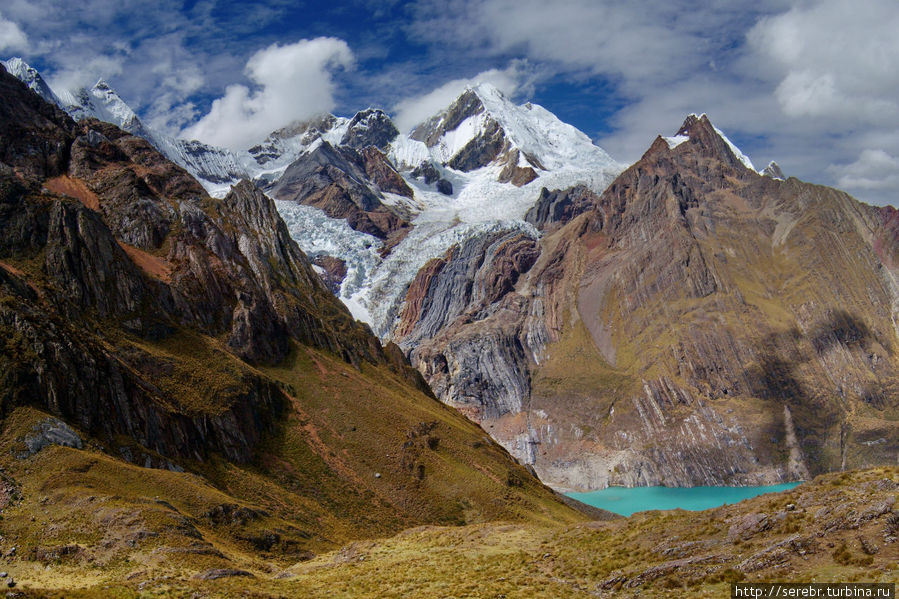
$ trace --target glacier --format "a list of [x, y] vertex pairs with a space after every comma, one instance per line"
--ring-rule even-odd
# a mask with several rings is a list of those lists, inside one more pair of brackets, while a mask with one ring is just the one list
[[[583, 184], [600, 193], [624, 168], [576, 128], [561, 121], [545, 108], [531, 103], [516, 105], [490, 84], [477, 84], [465, 90], [477, 97], [477, 110], [430, 145], [411, 138], [411, 131], [397, 135], [384, 154], [414, 192], [413, 199], [381, 193], [385, 205], [400, 207], [411, 216], [412, 231], [387, 253], [381, 240], [351, 228], [345, 220], [330, 218], [320, 209], [288, 201], [275, 202], [293, 238], [308, 256], [330, 255], [345, 261], [348, 272], [340, 287], [340, 297], [357, 319], [367, 322], [380, 337], [388, 339], [410, 283], [426, 261], [442, 256], [453, 246], [482, 233], [516, 230], [536, 238], [540, 233], [523, 219], [543, 188], [556, 189]], [[326, 141], [335, 146], [347, 141], [352, 123], [364, 130], [368, 122], [327, 115], [273, 132], [260, 144], [237, 152], [196, 141], [176, 138], [149, 128], [105, 80], [99, 80], [93, 87], [56, 94], [33, 68], [20, 59], [11, 59], [3, 65], [43, 97], [57, 104], [76, 119], [91, 117], [110, 122], [131, 133], [143, 137], [174, 162], [189, 171], [213, 197], [223, 197], [234, 183], [246, 177], [264, 188], [274, 183], [296, 159]], [[446, 166], [451, 159], [485, 134], [491, 124], [502, 129], [504, 156], [466, 172]], [[517, 167], [534, 169], [538, 178], [519, 187], [499, 180], [502, 169], [517, 149]], [[411, 175], [412, 169], [430, 162], [453, 187], [452, 195], [446, 195]]]

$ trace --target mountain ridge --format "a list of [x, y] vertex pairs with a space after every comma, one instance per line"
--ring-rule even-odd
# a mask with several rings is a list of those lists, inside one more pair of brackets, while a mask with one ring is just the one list
[[[881, 366], [894, 360], [896, 295], [890, 210], [866, 206], [837, 191], [801, 182], [758, 175], [705, 116], [690, 115], [674, 138], [658, 137], [643, 156], [598, 196], [582, 188], [542, 193], [528, 218], [546, 233], [531, 250], [538, 258], [518, 272], [490, 265], [496, 254], [473, 240], [417, 273], [405, 304], [421, 307], [402, 321], [400, 344], [440, 397], [478, 421], [522, 461], [534, 465], [541, 478], [560, 488], [587, 489], [610, 485], [768, 484], [841, 468], [882, 463], [895, 451], [896, 388], [891, 369]], [[480, 283], [507, 271], [511, 277], [504, 296], [470, 300], [435, 327], [429, 310], [452, 298], [469, 297], [465, 281]], [[461, 278], [453, 273], [466, 265], [483, 265], [483, 270]], [[847, 249], [834, 254], [831, 243]]]
[[[355, 316], [369, 322], [379, 337], [396, 341], [442, 399], [488, 427], [510, 452], [561, 488], [581, 488], [610, 484], [770, 482], [834, 467], [832, 425], [790, 401], [767, 414], [762, 403], [784, 384], [795, 401], [808, 385], [821, 387], [821, 344], [809, 330], [828, 327], [854, 357], [839, 366], [858, 388], [873, 385], [882, 407], [862, 428], [874, 430], [889, 420], [891, 379], [857, 355], [856, 336], [883, 349], [876, 360], [891, 359], [881, 311], [864, 310], [862, 320], [830, 303], [833, 297], [812, 283], [806, 285], [829, 306], [815, 323], [797, 307], [757, 291], [772, 284], [747, 261], [748, 278], [726, 265], [747, 260], [734, 248], [722, 248], [716, 231], [721, 227], [776, 267], [826, 280], [817, 267], [806, 272], [780, 249], [811, 219], [790, 207], [795, 201], [819, 205], [871, 258], [857, 267], [842, 263], [834, 268], [855, 270], [881, 304], [896, 306], [895, 241], [889, 209], [861, 208], [832, 191], [788, 179], [771, 164], [759, 174], [750, 161], [705, 115], [689, 115], [673, 137], [659, 136], [637, 163], [622, 172], [598, 147], [578, 166], [565, 164], [566, 148], [540, 156], [524, 139], [549, 122], [561, 139], [590, 140], [533, 105], [515, 106], [488, 85], [466, 89], [450, 106], [403, 137], [380, 110], [362, 111], [351, 119], [328, 117], [286, 129], [258, 148], [259, 164], [268, 164], [279, 139], [301, 140], [290, 155], [261, 182], [272, 192], [291, 232], [321, 265], [320, 271]], [[572, 394], [581, 403], [594, 384], [607, 395], [631, 394], [632, 409], [602, 404], [609, 418], [623, 418], [621, 433], [639, 441], [631, 449], [594, 431], [551, 443], [569, 448], [581, 447], [589, 459], [571, 462], [568, 448], [549, 451], [547, 439], [561, 436], [557, 426], [582, 408], [554, 415], [553, 394]], [[772, 329], [772, 343], [793, 357], [768, 356], [757, 339], [743, 340], [735, 351], [720, 335], [746, 336], [745, 313], [753, 311], [779, 325], [797, 320], [795, 343]], [[672, 324], [670, 332], [651, 316], [709, 301], [706, 309], [724, 324], [707, 338]], [[619, 321], [656, 329], [659, 338], [686, 345], [670, 359], [621, 339]], [[748, 436], [738, 419], [723, 417], [716, 402], [724, 391], [747, 397], [734, 413], [747, 410], [772, 431], [768, 441]], [[651, 416], [672, 407], [716, 431], [709, 440], [690, 439], [690, 424], [669, 436]], [[574, 388], [560, 380], [559, 352], [583, 352], [596, 372], [577, 374]], [[661, 293], [675, 297], [637, 315], [614, 305], [609, 292], [629, 306], [639, 306]], [[825, 418], [852, 418], [856, 409], [832, 406], [818, 397]], [[730, 462], [713, 463], [708, 443], [731, 445]], [[692, 470], [668, 456], [673, 447], [692, 456]], [[792, 361], [797, 356], [811, 383], [796, 383]], [[780, 461], [777, 445], [790, 438], [790, 458]], [[670, 265], [639, 248], [657, 246]], [[875, 444], [857, 455], [887, 455]], [[642, 268], [651, 272], [651, 284], [641, 289]], [[654, 346], [638, 326], [630, 335]], [[851, 460], [841, 432], [841, 461]], [[757, 238], [738, 232], [741, 218]], [[721, 365], [717, 352], [740, 356]], [[356, 125], [368, 141], [352, 142]], [[878, 262], [884, 275], [866, 273]], [[757, 303], [746, 307], [747, 293]]]
[[0, 69], [0, 340], [0, 389], [3, 537], [22, 546], [20, 557], [3, 552], [15, 566], [34, 563], [63, 545], [74, 562], [99, 574], [111, 563], [134, 558], [148, 567], [170, 568], [186, 579], [212, 569], [247, 567], [259, 573], [357, 540], [417, 526], [494, 520], [579, 521], [585, 517], [563, 503], [472, 423], [438, 401], [395, 346], [385, 346], [330, 293], [287, 231], [273, 201], [245, 181], [220, 200], [209, 197], [197, 182], [141, 138], [92, 118], [76, 122]]

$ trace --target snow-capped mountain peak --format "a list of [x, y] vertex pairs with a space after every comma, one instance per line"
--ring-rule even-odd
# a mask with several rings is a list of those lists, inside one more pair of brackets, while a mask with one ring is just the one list
[[466, 172], [500, 161], [508, 164], [514, 150], [518, 150], [515, 166], [530, 167], [538, 171], [551, 171], [562, 168], [601, 169], [618, 166], [607, 153], [593, 144], [587, 135], [560, 120], [545, 108], [530, 102], [519, 106], [508, 99], [499, 89], [487, 82], [468, 86], [448, 108], [413, 129], [411, 139], [422, 142], [429, 148], [437, 161], [452, 168]]
[[113, 123], [134, 134], [144, 136], [165, 155], [195, 176], [213, 196], [222, 197], [235, 182], [246, 177], [271, 193], [298, 244], [311, 257], [329, 255], [345, 263], [346, 275], [340, 286], [340, 296], [356, 317], [368, 322], [379, 335], [389, 336], [407, 287], [427, 260], [444, 255], [448, 248], [486, 232], [513, 230], [535, 238], [540, 233], [523, 219], [544, 188], [561, 189], [580, 184], [600, 192], [624, 169], [584, 134], [535, 103], [517, 105], [489, 83], [470, 86], [446, 108], [405, 135], [400, 133], [385, 111], [371, 107], [348, 118], [326, 115], [301, 123], [294, 123], [268, 135], [265, 141], [243, 151], [232, 151], [193, 140], [177, 139], [148, 128], [105, 80], [91, 87], [61, 97], [66, 110], [75, 118], [95, 117]]
[[8, 72], [26, 84], [29, 88], [40, 96], [45, 100], [58, 106], [62, 107], [62, 102], [45, 81], [37, 70], [30, 66], [21, 57], [14, 57], [4, 61], [0, 61]]
[[734, 159], [750, 170], [757, 172], [749, 157], [745, 154], [726, 136], [722, 130], [713, 125], [705, 113], [699, 115], [692, 113], [686, 117], [682, 126], [673, 137], [663, 137], [672, 150], [689, 139], [708, 140], [716, 137], [728, 148]]
[[96, 118], [102, 121], [113, 123], [128, 132], [145, 138], [158, 147], [157, 135], [144, 125], [135, 112], [104, 79], [100, 78], [91, 88], [81, 88], [74, 91], [62, 91], [58, 94], [62, 107], [76, 120], [87, 118]]
[[381, 150], [386, 149], [392, 141], [399, 136], [399, 132], [390, 118], [382, 109], [369, 108], [355, 114], [349, 122], [340, 143], [356, 149], [360, 149], [372, 145]]

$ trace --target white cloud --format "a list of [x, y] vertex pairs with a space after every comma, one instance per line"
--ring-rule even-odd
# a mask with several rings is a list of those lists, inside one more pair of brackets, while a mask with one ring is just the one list
[[0, 13], [0, 51], [25, 51], [28, 47], [28, 37], [16, 23], [3, 17], [2, 13]]
[[856, 161], [847, 165], [835, 165], [828, 168], [837, 176], [837, 184], [841, 187], [851, 190], [886, 190], [894, 196], [899, 196], [899, 158], [895, 157], [880, 149], [865, 149]]
[[[614, 130], [602, 139], [616, 158], [635, 161], [659, 132], [672, 133], [688, 113], [693, 111], [732, 116], [731, 101], [755, 111], [745, 115], [745, 123], [751, 125], [761, 106], [757, 89], [736, 85], [731, 71], [740, 53], [733, 40], [741, 40], [760, 15], [785, 6], [787, 0], [763, 0], [710, 3], [699, 11], [691, 0], [670, 0], [662, 4], [653, 0], [614, 1], [610, 0], [572, 0], [561, 4], [539, 0], [448, 0], [421, 0], [412, 32], [419, 40], [452, 47], [454, 51], [499, 57], [511, 54], [522, 56], [541, 71], [579, 82], [600, 79], [609, 84], [602, 88], [618, 96], [619, 111], [609, 119]], [[723, 122], [732, 131], [742, 125], [737, 118]], [[773, 85], [768, 85], [766, 94], [771, 95]]]
[[80, 60], [76, 60], [72, 57], [61, 57], [61, 67], [47, 77], [49, 85], [57, 92], [72, 92], [86, 86], [91, 86], [100, 78], [108, 79], [114, 78], [124, 72], [123, 58], [119, 56], [98, 55]]
[[533, 75], [525, 61], [514, 61], [505, 69], [489, 69], [469, 78], [454, 79], [445, 83], [428, 93], [410, 98], [403, 99], [393, 107], [394, 120], [400, 131], [407, 131], [445, 108], [462, 93], [467, 86], [479, 83], [490, 83], [509, 97], [515, 96], [518, 92], [533, 93]]
[[770, 70], [770, 74], [778, 81], [776, 96], [785, 114], [796, 117], [817, 117], [839, 119], [845, 127], [854, 127], [858, 122], [881, 123], [899, 118], [899, 34], [899, 5], [893, 0], [867, 0], [856, 2], [846, 2], [842, 0], [826, 0], [812, 3], [803, 3], [782, 14], [761, 19], [747, 34], [748, 46]]
[[[512, 53], [598, 73], [625, 75], [629, 78], [661, 78], [666, 80], [684, 65], [694, 66], [699, 58], [693, 47], [695, 39], [669, 24], [680, 9], [676, 2], [661, 3], [644, 0], [617, 2], [590, 0], [570, 0], [566, 2], [548, 2], [544, 0], [456, 0], [449, 3], [425, 1], [419, 4], [419, 20], [413, 28], [414, 35], [495, 55]], [[691, 22], [700, 23], [701, 19], [696, 18]]]
[[269, 133], [294, 121], [304, 119], [332, 110], [335, 104], [333, 74], [336, 69], [352, 67], [353, 55], [345, 41], [335, 38], [320, 37], [282, 46], [275, 44], [254, 54], [247, 63], [246, 73], [259, 89], [253, 90], [244, 85], [236, 84], [227, 87], [224, 96], [214, 101], [208, 114], [195, 124], [182, 132], [182, 136], [195, 138], [208, 143], [236, 149], [245, 147], [261, 140]]

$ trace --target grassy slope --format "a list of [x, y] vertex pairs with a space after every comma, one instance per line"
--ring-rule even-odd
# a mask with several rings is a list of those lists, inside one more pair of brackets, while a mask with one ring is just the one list
[[[341, 548], [283, 569], [270, 565], [253, 569], [254, 578], [228, 577], [213, 581], [197, 580], [159, 560], [152, 575], [144, 568], [159, 550], [150, 550], [156, 539], [107, 563], [103, 570], [86, 567], [78, 557], [63, 557], [49, 563], [14, 560], [3, 566], [26, 584], [27, 596], [56, 597], [235, 597], [579, 597], [616, 595], [720, 597], [729, 594], [730, 583], [738, 581], [899, 582], [899, 513], [896, 509], [899, 468], [881, 468], [822, 476], [789, 492], [761, 497], [704, 512], [647, 512], [608, 522], [549, 524], [495, 522], [456, 527], [427, 526], [410, 529], [390, 538], [352, 542]], [[93, 518], [107, 518], [114, 506], [103, 504]]]
[[142, 468], [115, 457], [122, 448], [131, 448], [133, 455], [153, 454], [126, 439], [89, 440], [83, 450], [51, 446], [24, 460], [17, 457], [25, 448], [23, 439], [50, 415], [33, 408], [18, 408], [0, 424], [0, 466], [12, 500], [0, 505], [0, 547], [4, 554], [15, 545], [17, 554], [0, 564], [30, 589], [91, 589], [103, 596], [107, 584], [125, 581], [130, 588], [166, 577], [183, 581], [212, 568], [239, 568], [265, 579], [293, 564], [359, 539], [387, 536], [418, 525], [483, 523], [496, 520], [547, 524], [580, 522], [585, 518], [562, 504], [478, 428], [451, 409], [403, 383], [385, 367], [364, 366], [362, 372], [324, 352], [296, 345], [285, 363], [259, 371], [228, 355], [220, 341], [183, 330], [159, 344], [113, 334], [115, 351], [145, 365], [150, 359], [161, 366], [155, 382], [170, 397], [183, 398], [177, 409], [190, 413], [216, 413], [218, 393], [233, 394], [250, 374], [270, 377], [283, 386], [291, 404], [276, 434], [262, 441], [253, 463], [241, 467], [215, 457], [205, 462], [180, 462], [189, 472]]

